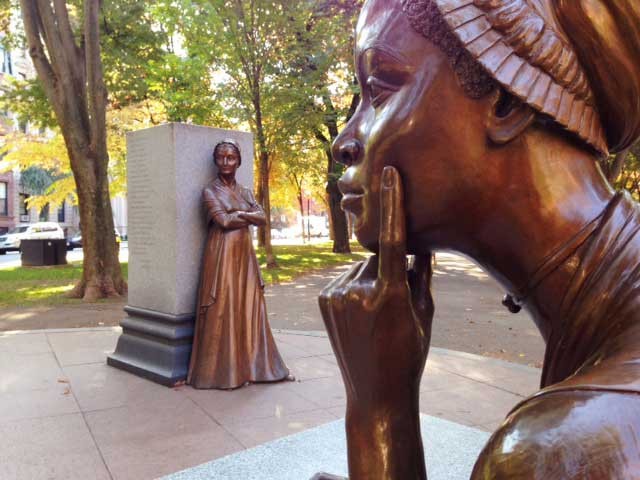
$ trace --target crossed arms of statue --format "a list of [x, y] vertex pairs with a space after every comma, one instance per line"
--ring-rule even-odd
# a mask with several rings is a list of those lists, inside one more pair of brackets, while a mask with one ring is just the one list
[[257, 203], [252, 193], [246, 189], [246, 195], [245, 200], [251, 205], [248, 211], [227, 211], [214, 192], [207, 187], [203, 192], [203, 200], [210, 221], [213, 221], [223, 229], [230, 230], [241, 228], [251, 225], [261, 226], [265, 224], [266, 220], [264, 212], [260, 205]]

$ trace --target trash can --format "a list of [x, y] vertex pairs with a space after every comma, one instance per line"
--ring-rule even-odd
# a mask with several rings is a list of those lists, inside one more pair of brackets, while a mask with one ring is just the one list
[[38, 239], [36, 240], [22, 240], [20, 245], [22, 266], [41, 266], [60, 265], [67, 264], [66, 255], [66, 239]]

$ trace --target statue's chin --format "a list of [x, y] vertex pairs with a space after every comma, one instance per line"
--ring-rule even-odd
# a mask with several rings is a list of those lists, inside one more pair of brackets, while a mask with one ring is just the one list
[[409, 235], [407, 242], [407, 255], [430, 255], [433, 251], [429, 244], [428, 244], [422, 240], [420, 240]]
[[[373, 229], [361, 228], [355, 228], [355, 235], [359, 243], [366, 249], [375, 254], [378, 254], [379, 248], [379, 243], [378, 232], [372, 232]], [[417, 238], [413, 238], [410, 233], [407, 239], [407, 255], [425, 255], [430, 254], [432, 250], [429, 245]]]
[[354, 233], [359, 243], [366, 249], [375, 254], [377, 254], [379, 249], [378, 235], [368, 231], [363, 228], [356, 228]]

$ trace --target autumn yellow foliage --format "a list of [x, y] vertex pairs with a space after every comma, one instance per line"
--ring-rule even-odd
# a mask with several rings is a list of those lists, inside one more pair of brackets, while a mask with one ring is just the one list
[[[0, 173], [15, 170], [23, 171], [33, 166], [48, 171], [55, 180], [44, 192], [30, 196], [27, 201], [29, 208], [43, 209], [47, 204], [60, 206], [65, 200], [73, 205], [77, 204], [76, 186], [71, 170], [70, 162], [62, 134], [56, 129], [40, 134], [23, 133], [16, 131], [3, 138], [3, 143], [0, 147], [0, 152], [5, 155], [0, 162]], [[167, 119], [163, 107], [158, 103], [146, 102], [144, 103], [110, 110], [107, 115], [110, 187], [111, 198], [126, 194], [126, 132], [150, 127]]]

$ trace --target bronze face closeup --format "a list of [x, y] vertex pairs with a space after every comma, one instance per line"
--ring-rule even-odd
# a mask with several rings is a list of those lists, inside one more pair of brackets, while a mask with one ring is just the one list
[[240, 155], [237, 149], [232, 144], [223, 144], [216, 148], [214, 155], [214, 161], [219, 170], [219, 174], [226, 176], [234, 175], [240, 164]]
[[356, 216], [355, 231], [358, 240], [368, 249], [376, 251], [379, 228], [379, 194], [382, 169], [388, 165], [393, 166], [400, 172], [405, 190], [409, 249], [413, 254], [437, 242], [455, 224], [460, 226], [461, 216], [473, 215], [466, 199], [479, 190], [491, 187], [482, 161], [486, 154], [486, 118], [492, 106], [491, 95], [475, 101], [465, 94], [445, 54], [411, 27], [399, 0], [370, 0], [364, 5], [357, 28], [355, 53], [357, 76], [362, 92], [361, 102], [355, 114], [335, 142], [333, 149], [334, 157], [348, 167], [338, 184], [344, 196], [342, 207]]

